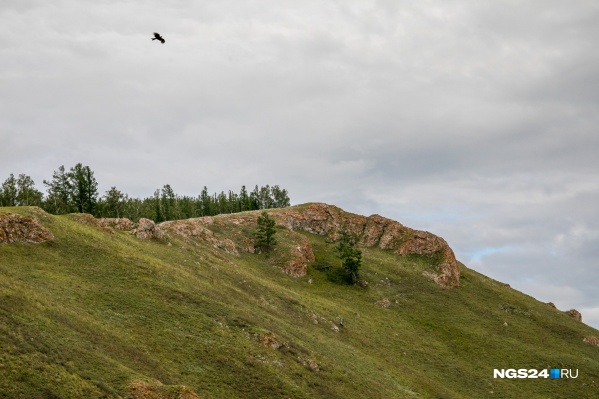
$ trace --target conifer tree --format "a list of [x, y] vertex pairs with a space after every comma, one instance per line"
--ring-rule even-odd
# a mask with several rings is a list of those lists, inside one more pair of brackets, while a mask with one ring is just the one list
[[277, 242], [274, 236], [276, 233], [275, 224], [275, 220], [271, 218], [265, 210], [257, 219], [257, 229], [255, 233], [255, 247], [258, 252], [267, 252], [273, 249]]
[[44, 180], [43, 183], [47, 188], [47, 196], [43, 204], [44, 209], [48, 212], [54, 214], [62, 214], [69, 213], [74, 211], [71, 198], [71, 182], [68, 174], [65, 170], [64, 165], [61, 165], [56, 172], [54, 171], [51, 181]]
[[80, 162], [70, 169], [68, 176], [71, 190], [70, 193], [72, 203], [76, 206], [78, 213], [87, 213], [94, 214], [95, 209], [97, 202], [98, 193], [97, 188], [97, 182], [89, 166], [83, 166]]
[[359, 271], [362, 261], [362, 253], [357, 247], [355, 236], [343, 229], [340, 233], [341, 235], [337, 243], [336, 249], [339, 258], [340, 258], [343, 269], [348, 273], [348, 277], [350, 277], [353, 284], [357, 284], [359, 277]]

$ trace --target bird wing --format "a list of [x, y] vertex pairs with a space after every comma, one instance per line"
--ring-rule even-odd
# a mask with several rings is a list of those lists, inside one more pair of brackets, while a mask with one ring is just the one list
[[160, 34], [155, 32], [154, 33], [154, 37], [160, 40], [161, 38]]

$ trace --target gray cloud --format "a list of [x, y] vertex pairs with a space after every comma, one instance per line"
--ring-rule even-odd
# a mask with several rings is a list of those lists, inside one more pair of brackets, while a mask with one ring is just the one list
[[[563, 308], [579, 307], [587, 323], [599, 326], [596, 261], [598, 244], [599, 138], [595, 131], [599, 123], [599, 57], [595, 52], [599, 12], [596, 2], [526, 1], [517, 3], [460, 1], [422, 3], [281, 1], [275, 5], [231, 0], [207, 4], [176, 1], [18, 1], [4, 0], [0, 8], [0, 179], [11, 173], [28, 173], [40, 185], [59, 166], [82, 162], [92, 167], [103, 191], [114, 185], [131, 195], [146, 196], [168, 182], [182, 194], [198, 194], [205, 184], [212, 190], [238, 189], [243, 184], [278, 184], [289, 189], [293, 202], [326, 201], [363, 214], [379, 213], [416, 228], [424, 228], [446, 238], [464, 263], [545, 301], [551, 300]], [[166, 45], [150, 41], [152, 31], [163, 33]]]

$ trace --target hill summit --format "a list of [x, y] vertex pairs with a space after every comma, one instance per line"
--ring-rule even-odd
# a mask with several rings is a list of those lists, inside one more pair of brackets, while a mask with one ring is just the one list
[[[253, 236], [260, 210], [159, 223], [146, 219], [98, 219], [86, 214], [52, 216], [35, 207], [0, 208], [0, 359], [3, 370], [0, 380], [0, 398], [268, 398], [364, 397], [375, 398], [568, 397], [595, 398], [599, 387], [598, 332], [580, 322], [579, 312], [563, 312], [474, 271], [457, 261], [446, 241], [432, 233], [415, 230], [379, 215], [359, 216], [328, 204], [313, 203], [266, 211], [276, 221], [278, 245], [271, 253], [255, 253]], [[368, 283], [357, 287], [336, 280], [334, 270], [340, 267], [333, 244], [343, 229], [355, 235], [363, 253], [362, 278]], [[557, 369], [578, 370], [578, 378], [561, 381], [546, 379], [495, 379], [493, 369]]]

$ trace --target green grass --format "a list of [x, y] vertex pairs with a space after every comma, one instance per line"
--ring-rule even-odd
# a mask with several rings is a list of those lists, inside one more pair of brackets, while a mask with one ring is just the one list
[[[0, 398], [81, 398], [126, 397], [132, 380], [157, 380], [168, 386], [189, 386], [202, 398], [525, 398], [596, 398], [599, 387], [599, 348], [582, 343], [582, 338], [599, 332], [542, 303], [463, 266], [460, 288], [443, 289], [421, 275], [424, 270], [432, 270], [434, 259], [414, 256], [401, 258], [381, 249], [363, 248], [362, 278], [370, 283], [366, 289], [332, 281], [330, 272], [318, 270], [321, 265], [339, 266], [333, 246], [322, 237], [305, 233], [317, 257], [304, 278], [294, 278], [281, 273], [279, 265], [287, 260], [298, 234], [279, 230], [277, 251], [270, 254], [232, 256], [205, 243], [142, 241], [121, 232], [111, 234], [73, 221], [73, 216], [36, 215], [30, 208], [1, 208], [0, 213], [11, 212], [35, 216], [56, 235], [55, 241], [39, 244], [0, 244]], [[552, 367], [579, 369], [578, 380], [493, 380], [493, 368], [547, 368]], [[249, 237], [252, 229], [223, 223], [213, 229], [220, 237]], [[276, 351], [260, 344], [259, 335], [271, 333], [284, 345]], [[388, 299], [389, 307], [378, 306], [382, 299]]]

